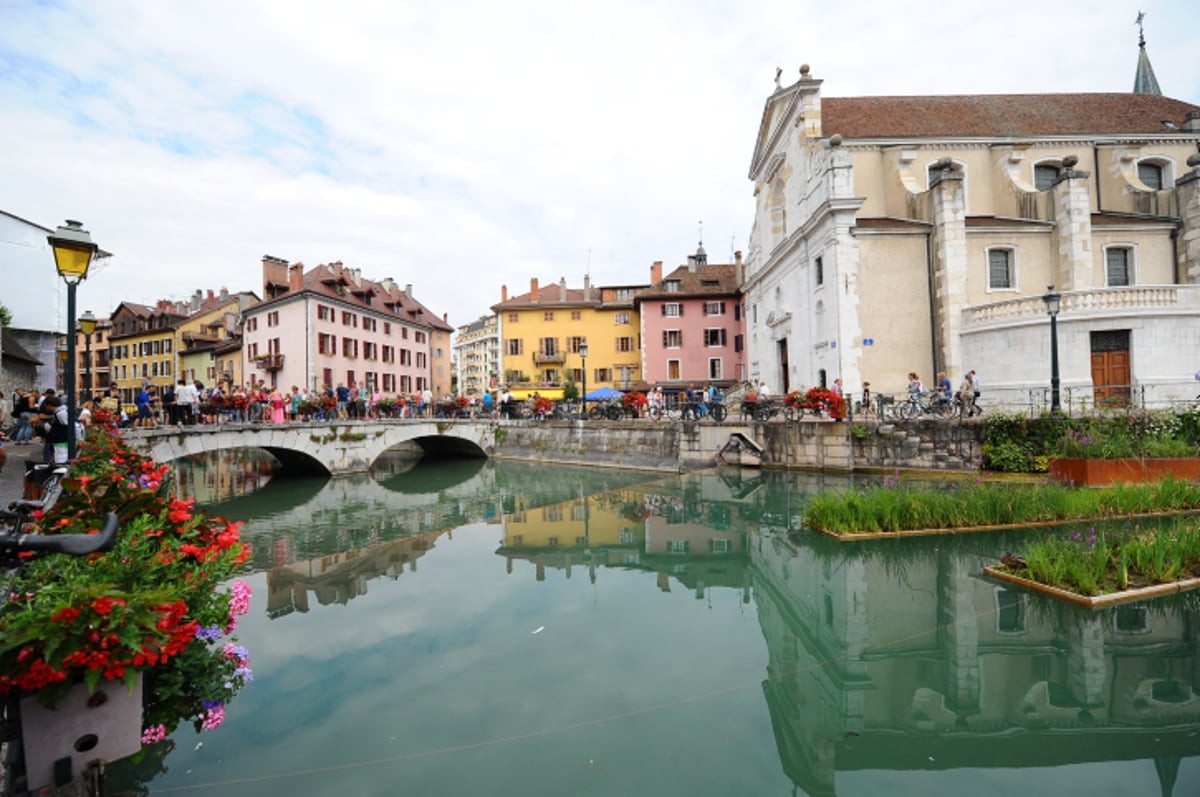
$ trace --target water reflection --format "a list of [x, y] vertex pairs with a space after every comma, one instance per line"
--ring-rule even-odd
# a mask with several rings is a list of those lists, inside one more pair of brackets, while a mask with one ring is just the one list
[[[340, 770], [344, 779], [267, 780], [239, 794], [385, 793], [399, 776], [413, 793], [775, 794], [984, 793], [1072, 789], [1135, 794], [1200, 792], [1200, 605], [1189, 596], [1090, 613], [996, 584], [981, 575], [981, 564], [1014, 547], [1015, 535], [987, 534], [846, 544], [804, 532], [800, 522], [806, 497], [825, 487], [849, 485], [846, 477], [726, 470], [673, 477], [500, 462], [399, 466], [370, 478], [297, 483], [280, 480], [215, 507], [227, 516], [247, 518], [259, 585], [244, 639], [255, 653], [257, 678], [208, 748], [225, 761], [218, 776], [185, 741], [172, 755], [174, 770], [155, 781], [165, 787], [202, 783], [308, 770], [326, 764], [393, 760], [392, 765]], [[319, 695], [299, 700], [295, 685], [320, 684]]]

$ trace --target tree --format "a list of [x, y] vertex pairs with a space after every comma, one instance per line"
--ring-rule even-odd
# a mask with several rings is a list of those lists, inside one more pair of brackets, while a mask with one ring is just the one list
[[579, 388], [573, 380], [569, 379], [564, 383], [562, 390], [563, 392], [563, 399], [566, 401], [571, 401], [576, 400], [579, 396]]
[[4, 327], [7, 328], [11, 326], [12, 320], [11, 312], [5, 305], [0, 305], [0, 327]]

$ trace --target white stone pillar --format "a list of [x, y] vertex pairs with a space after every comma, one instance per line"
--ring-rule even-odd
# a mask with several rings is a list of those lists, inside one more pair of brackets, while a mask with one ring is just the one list
[[1200, 285], [1200, 154], [1192, 154], [1186, 162], [1192, 169], [1177, 180], [1175, 185], [1182, 226], [1178, 251], [1180, 260], [1178, 270], [1179, 278], [1184, 284]]
[[1086, 290], [1094, 287], [1095, 265], [1092, 248], [1091, 208], [1088, 181], [1091, 173], [1073, 169], [1078, 160], [1073, 155], [1063, 159], [1064, 168], [1051, 187], [1057, 246], [1057, 257], [1051, 276], [1053, 283], [1061, 290]]
[[938, 362], [932, 363], [933, 370], [945, 370], [949, 373], [961, 365], [961, 347], [962, 309], [967, 305], [967, 279], [968, 271], [965, 221], [966, 201], [963, 172], [960, 166], [946, 157], [934, 165], [930, 189], [932, 201], [934, 256], [934, 309], [935, 327], [933, 333]]

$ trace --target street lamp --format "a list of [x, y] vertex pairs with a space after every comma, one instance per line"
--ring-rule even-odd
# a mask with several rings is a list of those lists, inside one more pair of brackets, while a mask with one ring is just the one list
[[581, 357], [582, 364], [581, 368], [582, 374], [582, 415], [581, 420], [586, 420], [587, 416], [587, 401], [586, 397], [587, 393], [586, 387], [587, 383], [586, 366], [586, 359], [588, 351], [588, 347], [586, 341], [581, 341], [579, 347], [579, 353]]
[[76, 290], [79, 282], [86, 278], [90, 263], [98, 248], [92, 241], [89, 234], [77, 220], [67, 220], [64, 226], [60, 226], [47, 239], [53, 250], [57, 273], [66, 281], [68, 292], [67, 324], [68, 334], [68, 345], [67, 362], [64, 375], [64, 388], [67, 395], [68, 421], [67, 444], [69, 461], [74, 459], [76, 452], [75, 420], [76, 416], [75, 376], [76, 363], [75, 314]]
[[92, 337], [97, 325], [97, 320], [90, 310], [86, 310], [79, 319], [79, 329], [85, 336], [85, 371], [84, 386], [81, 393], [85, 401], [90, 401], [92, 397], [92, 382], [90, 346]]
[[1051, 380], [1051, 414], [1056, 415], [1061, 414], [1060, 393], [1060, 381], [1057, 332], [1057, 316], [1061, 307], [1062, 295], [1052, 285], [1048, 287], [1047, 292], [1042, 298], [1045, 304], [1047, 312], [1050, 317]]

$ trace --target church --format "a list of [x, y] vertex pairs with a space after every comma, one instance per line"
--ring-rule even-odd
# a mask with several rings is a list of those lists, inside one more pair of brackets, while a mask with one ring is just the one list
[[747, 320], [747, 369], [751, 381], [765, 381], [777, 392], [831, 384], [838, 377], [853, 396], [869, 381], [875, 393], [902, 393], [913, 371], [931, 388], [936, 372], [946, 371], [956, 388], [965, 371], [977, 370], [987, 406], [1015, 408], [1049, 407], [1052, 350], [1056, 349], [1064, 410], [1110, 403], [1161, 406], [1196, 396], [1200, 341], [1200, 107], [1161, 95], [1142, 38], [1132, 93], [923, 96], [822, 97], [822, 82], [804, 65], [795, 84], [777, 84], [765, 103], [749, 173], [757, 203], [743, 286]]

